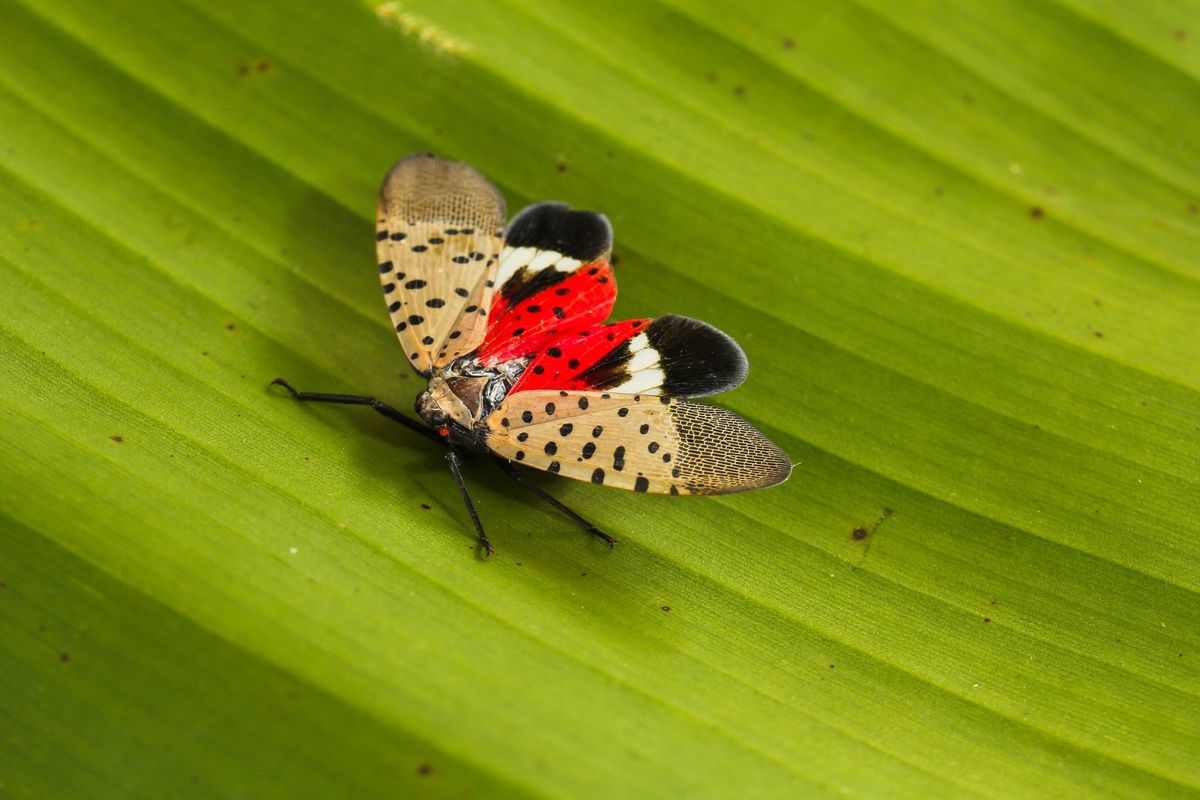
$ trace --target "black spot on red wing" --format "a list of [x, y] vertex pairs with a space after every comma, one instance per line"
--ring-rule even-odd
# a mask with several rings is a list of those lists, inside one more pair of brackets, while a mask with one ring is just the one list
[[539, 375], [543, 374], [546, 370], [541, 365], [537, 365], [532, 368], [532, 373]]
[[550, 347], [546, 352], [549, 356], [557, 358], [557, 357], [561, 357], [562, 353], [561, 349], [558, 347]]
[[570, 293], [570, 287], [561, 287], [555, 290], [554, 294], [558, 296], [565, 296]]
[[557, 319], [565, 319], [567, 315], [561, 307], [555, 306], [552, 310]]
[[578, 359], [573, 358], [568, 361], [568, 369], [576, 369], [581, 365]]
[[526, 310], [530, 313], [534, 313], [535, 314], [541, 312], [541, 306], [534, 304], [527, 306]]

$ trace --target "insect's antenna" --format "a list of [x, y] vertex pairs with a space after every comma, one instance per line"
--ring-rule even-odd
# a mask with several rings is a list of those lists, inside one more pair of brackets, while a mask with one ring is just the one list
[[588, 532], [605, 541], [611, 549], [620, 540], [603, 532], [585, 518], [574, 511], [522, 475], [517, 468], [505, 459], [497, 457], [495, 461], [502, 471], [516, 482], [534, 493], [558, 510], [580, 525]]
[[284, 379], [277, 378], [269, 384], [283, 386], [297, 401], [369, 406], [382, 415], [440, 443], [446, 444], [434, 431], [422, 423], [405, 415], [389, 405], [372, 397], [366, 396], [326, 393], [300, 392]]

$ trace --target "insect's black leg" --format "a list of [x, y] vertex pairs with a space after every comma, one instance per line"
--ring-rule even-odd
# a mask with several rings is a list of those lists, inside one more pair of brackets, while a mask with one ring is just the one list
[[283, 386], [296, 400], [303, 401], [369, 406], [382, 415], [440, 443], [446, 444], [434, 431], [422, 423], [405, 415], [389, 405], [369, 396], [305, 392], [298, 391], [282, 378], [277, 378], [270, 384]]
[[603, 532], [585, 518], [565, 505], [522, 475], [512, 463], [502, 458], [496, 457], [495, 461], [502, 471], [515, 481], [539, 496], [551, 505], [583, 527], [588, 532], [603, 540], [612, 548], [619, 540]]
[[460, 457], [457, 451], [452, 448], [446, 453], [446, 459], [467, 509], [477, 531], [480, 544], [485, 548], [486, 555], [490, 557], [494, 552], [489, 540], [485, 533], [482, 525], [469, 494], [460, 470]]

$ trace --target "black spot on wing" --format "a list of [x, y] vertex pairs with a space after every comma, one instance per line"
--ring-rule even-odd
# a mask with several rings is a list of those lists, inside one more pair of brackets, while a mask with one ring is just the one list
[[678, 315], [667, 315], [652, 321], [644, 330], [650, 344], [659, 354], [660, 367], [665, 374], [662, 390], [663, 395], [686, 398], [707, 396], [731, 390], [743, 382], [748, 372], [748, 363], [744, 353], [731, 337], [705, 322]]
[[528, 207], [517, 214], [509, 224], [505, 234], [505, 244], [515, 247], [531, 247], [558, 252], [584, 262], [589, 262], [606, 255], [610, 251], [612, 242], [612, 228], [604, 214], [587, 211], [573, 211], [565, 203], [543, 202]]

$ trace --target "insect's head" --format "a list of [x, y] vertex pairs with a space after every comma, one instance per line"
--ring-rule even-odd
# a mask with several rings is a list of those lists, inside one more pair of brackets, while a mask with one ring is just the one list
[[472, 418], [468, 410], [461, 400], [450, 388], [446, 381], [439, 377], [431, 379], [429, 387], [416, 398], [415, 409], [418, 414], [442, 438], [452, 443], [466, 445], [475, 443], [472, 431]]

